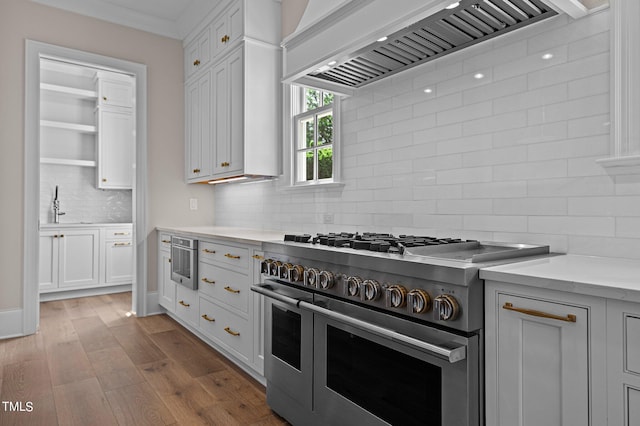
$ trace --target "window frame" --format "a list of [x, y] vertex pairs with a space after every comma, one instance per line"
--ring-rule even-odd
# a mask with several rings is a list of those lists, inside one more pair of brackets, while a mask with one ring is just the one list
[[[305, 86], [290, 85], [291, 101], [289, 118], [291, 135], [289, 144], [291, 152], [290, 159], [291, 163], [290, 174], [290, 186], [295, 188], [324, 186], [337, 184], [341, 185], [340, 178], [340, 156], [339, 141], [340, 129], [339, 125], [340, 121], [339, 113], [341, 100], [340, 96], [336, 93], [321, 89]], [[323, 145], [315, 145], [312, 147], [299, 148], [298, 122], [306, 118], [314, 117], [314, 134], [317, 134], [317, 121], [316, 116], [321, 115], [327, 111], [331, 111], [333, 128], [332, 143]], [[309, 110], [304, 110], [305, 104], [305, 89], [316, 90], [333, 94], [333, 100], [331, 104], [321, 106], [317, 108]], [[314, 180], [297, 180], [300, 167], [298, 160], [298, 156], [300, 152], [314, 150]], [[318, 176], [318, 157], [317, 152], [325, 147], [332, 147], [332, 177], [319, 179]], [[321, 95], [321, 100], [325, 97]]]

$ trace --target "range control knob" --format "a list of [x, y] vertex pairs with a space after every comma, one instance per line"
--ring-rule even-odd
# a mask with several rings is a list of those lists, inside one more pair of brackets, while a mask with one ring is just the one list
[[303, 281], [304, 277], [304, 267], [300, 265], [294, 265], [289, 271], [289, 280], [293, 282], [298, 282]]
[[454, 320], [458, 317], [459, 313], [459, 305], [456, 299], [452, 295], [443, 294], [435, 297], [434, 302], [434, 315], [436, 320], [450, 321]]
[[406, 299], [407, 291], [405, 287], [401, 285], [392, 285], [386, 289], [386, 307], [400, 308], [406, 306]]
[[270, 267], [269, 274], [272, 276], [279, 276], [279, 273], [280, 267], [284, 264], [280, 261], [274, 261], [270, 263]]
[[335, 278], [333, 273], [332, 272], [323, 270], [319, 274], [318, 280], [319, 282], [319, 287], [323, 289], [329, 289], [333, 287], [335, 282]]
[[428, 312], [431, 308], [431, 299], [428, 293], [421, 289], [413, 289], [408, 293], [407, 298], [407, 302], [408, 308], [411, 313], [419, 313], [417, 314]]
[[304, 271], [304, 285], [307, 286], [317, 288], [317, 286], [319, 270], [315, 268], [311, 268]]
[[361, 278], [356, 276], [347, 277], [345, 289], [346, 295], [356, 297], [354, 296], [358, 296], [360, 288], [363, 282]]
[[365, 280], [361, 286], [360, 295], [362, 300], [369, 301], [374, 301], [380, 298], [382, 292], [382, 288], [379, 282], [375, 280]]
[[287, 263], [283, 264], [279, 271], [279, 277], [282, 279], [289, 279], [289, 272], [293, 267], [294, 266], [290, 263]]
[[261, 273], [265, 274], [269, 274], [270, 272], [270, 265], [275, 261], [272, 259], [266, 259], [261, 262]]

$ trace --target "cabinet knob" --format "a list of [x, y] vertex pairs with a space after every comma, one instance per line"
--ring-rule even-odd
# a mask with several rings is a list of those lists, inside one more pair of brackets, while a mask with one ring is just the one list
[[107, 101], [107, 97], [105, 96], [103, 96], [103, 101]]
[[102, 182], [107, 182], [107, 179], [106, 178], [102, 178]]
[[193, 169], [193, 173], [200, 173], [200, 169], [196, 168], [197, 169]]
[[230, 163], [228, 162], [222, 162], [221, 165], [221, 167], [229, 167], [230, 165]]
[[194, 66], [199, 66], [201, 62], [200, 61], [199, 59], [196, 59], [193, 63]]
[[224, 43], [228, 42], [230, 39], [228, 35], [224, 35], [221, 39], [221, 42]]

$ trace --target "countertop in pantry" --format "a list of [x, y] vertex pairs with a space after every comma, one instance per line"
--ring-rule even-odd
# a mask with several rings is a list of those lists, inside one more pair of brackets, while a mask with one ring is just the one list
[[635, 260], [588, 256], [576, 255], [563, 255], [480, 269], [480, 278], [487, 280], [506, 282], [530, 286], [612, 299], [640, 302], [640, 261]]
[[261, 243], [265, 241], [272, 241], [276, 240], [283, 241], [285, 232], [281, 231], [260, 230], [245, 228], [213, 226], [198, 226], [196, 227], [156, 227], [158, 231], [181, 235], [189, 237], [221, 239], [243, 243]]
[[43, 230], [49, 229], [72, 228], [81, 228], [110, 227], [129, 227], [133, 224], [130, 222], [81, 222], [77, 223], [54, 223], [40, 224], [40, 229]]

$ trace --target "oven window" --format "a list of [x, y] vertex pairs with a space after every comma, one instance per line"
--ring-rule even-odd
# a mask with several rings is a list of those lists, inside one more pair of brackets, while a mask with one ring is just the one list
[[174, 246], [172, 249], [172, 270], [177, 274], [182, 277], [189, 279], [191, 278], [191, 271], [190, 258], [193, 254], [191, 250], [179, 248]]
[[272, 354], [294, 368], [300, 371], [301, 359], [301, 317], [298, 313], [282, 309], [275, 305], [272, 305]]
[[331, 326], [327, 326], [327, 386], [336, 392], [389, 423], [396, 425], [441, 425], [441, 368]]

